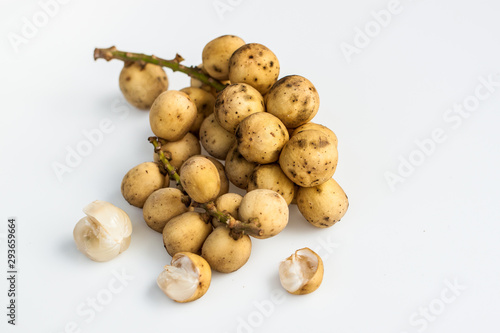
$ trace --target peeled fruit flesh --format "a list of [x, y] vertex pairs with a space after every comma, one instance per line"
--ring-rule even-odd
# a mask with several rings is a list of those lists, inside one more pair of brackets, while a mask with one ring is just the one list
[[97, 200], [85, 206], [83, 210], [86, 216], [78, 221], [73, 232], [74, 239], [78, 249], [89, 258], [95, 261], [104, 262], [112, 259], [127, 249], [130, 243], [132, 230], [131, 220], [124, 211], [108, 202]]
[[205, 259], [198, 255], [187, 252], [178, 252], [173, 257], [170, 265], [165, 266], [164, 269], [157, 278], [157, 285], [168, 297], [177, 302], [182, 303], [190, 302], [198, 299], [206, 293], [211, 283], [211, 268]]
[[292, 294], [299, 295], [308, 294], [318, 289], [322, 281], [324, 272], [324, 268], [322, 260], [315, 252], [308, 248], [303, 248], [298, 250], [279, 265], [279, 275], [281, 284], [285, 290]]

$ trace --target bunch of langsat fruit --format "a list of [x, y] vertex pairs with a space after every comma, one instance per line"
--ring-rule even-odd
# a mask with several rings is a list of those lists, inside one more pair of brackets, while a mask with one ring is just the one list
[[[178, 55], [171, 61], [152, 56], [120, 51], [114, 47], [95, 50], [94, 58], [117, 59], [125, 61], [119, 80], [120, 88], [128, 102], [140, 109], [149, 110], [150, 127], [155, 136], [148, 138], [154, 148], [154, 162], [146, 162], [133, 167], [123, 178], [120, 190], [129, 204], [143, 209], [143, 217], [149, 227], [163, 234], [164, 247], [172, 257], [171, 265], [166, 266], [157, 279], [158, 285], [167, 296], [178, 302], [193, 301], [204, 295], [210, 284], [212, 269], [224, 273], [236, 271], [246, 263], [251, 253], [251, 236], [260, 239], [274, 237], [286, 227], [289, 217], [288, 205], [296, 203], [300, 211], [309, 223], [318, 228], [330, 227], [343, 217], [348, 207], [347, 195], [333, 178], [338, 158], [336, 134], [326, 127], [310, 122], [319, 110], [319, 95], [312, 83], [300, 75], [291, 75], [279, 79], [280, 65], [274, 53], [264, 45], [254, 43], [246, 44], [240, 37], [225, 35], [210, 41], [203, 49], [201, 66], [191, 67], [182, 65], [183, 58]], [[97, 200], [85, 208], [86, 215], [75, 228], [75, 239], [81, 251], [92, 259], [99, 261], [110, 260], [128, 247], [132, 227], [126, 213], [114, 206]], [[309, 248], [302, 248], [282, 262], [279, 268], [280, 282], [287, 291], [294, 294], [306, 294], [318, 289], [323, 277], [323, 264], [321, 258]], [[180, 90], [168, 90], [168, 80], [162, 66], [191, 75], [191, 86]], [[243, 196], [229, 192], [229, 182], [248, 192]], [[211, 156], [201, 156], [201, 145]], [[170, 188], [171, 179], [176, 186]]]

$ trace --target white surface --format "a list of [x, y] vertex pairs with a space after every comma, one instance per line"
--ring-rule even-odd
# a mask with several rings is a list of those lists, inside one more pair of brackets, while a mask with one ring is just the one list
[[[21, 34], [24, 16], [29, 20], [41, 10], [38, 2], [2, 1], [0, 9], [2, 61], [0, 142], [2, 161], [0, 168], [0, 204], [1, 330], [11, 332], [64, 332], [66, 324], [76, 322], [78, 332], [136, 332], [147, 327], [148, 331], [191, 332], [205, 331], [216, 332], [490, 332], [499, 331], [500, 289], [499, 156], [500, 86], [461, 124], [442, 119], [449, 108], [475, 94], [480, 78], [500, 72], [499, 1], [431, 0], [401, 0], [401, 11], [348, 63], [340, 48], [342, 42], [353, 43], [356, 27], [364, 28], [372, 19], [371, 12], [387, 8], [389, 1], [188, 1], [69, 1], [16, 52], [8, 40], [9, 33]], [[121, 62], [92, 61], [93, 47], [117, 46], [124, 50], [151, 53], [170, 59], [178, 51], [189, 64], [200, 64], [203, 45], [221, 34], [237, 34], [248, 42], [259, 42], [271, 48], [281, 61], [281, 76], [298, 73], [312, 80], [321, 95], [321, 107], [315, 121], [331, 127], [339, 137], [340, 160], [335, 177], [349, 195], [350, 207], [343, 221], [325, 231], [310, 227], [293, 206], [289, 226], [276, 238], [253, 241], [253, 253], [247, 265], [231, 275], [214, 274], [208, 294], [191, 304], [175, 304], [156, 287], [156, 277], [171, 260], [162, 245], [161, 236], [145, 226], [140, 210], [128, 205], [120, 194], [120, 180], [132, 166], [152, 159], [152, 148], [146, 139], [150, 134], [148, 115], [124, 104], [117, 85]], [[72, 239], [72, 228], [83, 215], [82, 208], [95, 199], [110, 201], [130, 213], [134, 228], [130, 249], [109, 263], [93, 263], [77, 251]], [[285, 296], [276, 304], [272, 293], [282, 293], [278, 276], [279, 262], [304, 245], [318, 250], [325, 263], [325, 279], [316, 293], [301, 297]], [[18, 327], [6, 325], [6, 217], [17, 216], [19, 223], [19, 274]], [[385, 178], [385, 172], [397, 172], [400, 155], [407, 159], [418, 149], [414, 141], [429, 138], [436, 128], [441, 128], [447, 139], [392, 192]], [[105, 118], [112, 120], [113, 129], [60, 183], [51, 166], [55, 162], [65, 163], [66, 147], [74, 148], [85, 139], [81, 131], [96, 129]], [[111, 294], [105, 289], [120, 287], [112, 272], [124, 271], [134, 278], [92, 317], [87, 299]], [[168, 73], [172, 89], [182, 89], [190, 81], [181, 74]], [[218, 16], [214, 6], [223, 3], [233, 9]], [[432, 309], [427, 320], [418, 312], [431, 305]], [[465, 290], [453, 290], [448, 286], [456, 280]]]

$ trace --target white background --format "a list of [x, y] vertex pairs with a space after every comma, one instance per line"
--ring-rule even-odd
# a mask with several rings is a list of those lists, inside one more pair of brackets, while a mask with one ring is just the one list
[[[71, 1], [60, 5], [56, 13], [34, 32], [23, 37], [23, 27], [43, 10], [37, 1], [2, 0], [0, 10], [1, 75], [0, 166], [0, 289], [1, 327], [11, 332], [62, 332], [76, 324], [75, 332], [136, 332], [140, 330], [178, 332], [387, 332], [499, 332], [500, 291], [499, 130], [500, 86], [496, 86], [467, 118], [458, 118], [447, 111], [455, 104], [474, 101], [481, 78], [500, 73], [500, 2], [493, 0], [400, 0], [399, 11], [380, 31], [373, 30], [368, 45], [358, 44], [358, 53], [347, 59], [340, 48], [343, 42], [355, 46], [356, 29], [378, 28], [371, 13], [388, 8], [389, 1], [248, 1], [240, 0], [200, 1]], [[127, 204], [119, 192], [122, 176], [135, 165], [152, 159], [148, 114], [125, 105], [117, 84], [121, 62], [93, 61], [93, 48], [115, 46], [123, 50], [150, 53], [169, 59], [179, 52], [190, 66], [200, 64], [203, 45], [222, 34], [235, 34], [247, 41], [266, 44], [280, 59], [281, 75], [300, 74], [312, 80], [321, 95], [321, 108], [315, 120], [333, 129], [339, 137], [339, 163], [335, 178], [349, 195], [350, 207], [342, 222], [324, 231], [310, 226], [292, 205], [289, 225], [280, 235], [268, 240], [254, 241], [251, 259], [240, 271], [226, 275], [214, 273], [209, 293], [194, 303], [176, 304], [162, 294], [154, 280], [170, 259], [162, 244], [161, 235], [147, 228], [140, 210]], [[93, 263], [76, 250], [72, 237], [73, 226], [83, 216], [82, 207], [96, 199], [108, 201], [124, 209], [133, 220], [134, 232], [130, 249], [108, 263]], [[317, 250], [326, 264], [323, 284], [315, 293], [300, 297], [287, 295], [276, 304], [273, 293], [283, 294], [277, 275], [278, 262], [305, 245]], [[6, 243], [7, 217], [18, 217], [19, 266], [18, 327], [7, 325]], [[82, 133], [96, 128], [103, 119], [111, 119], [114, 130], [59, 181], [52, 164], [65, 162], [67, 150], [86, 140]], [[83, 314], [76, 309], [89, 310], [88, 299], [104, 295], [115, 274], [123, 271], [134, 278], [99, 311]], [[411, 159], [420, 163], [391, 188], [386, 178], [387, 172], [397, 174], [402, 160]], [[441, 129], [446, 139], [425, 156], [414, 142], [428, 140], [436, 129]], [[168, 71], [171, 89], [180, 89], [190, 84], [186, 76]], [[26, 39], [16, 47], [8, 40], [15, 34]]]

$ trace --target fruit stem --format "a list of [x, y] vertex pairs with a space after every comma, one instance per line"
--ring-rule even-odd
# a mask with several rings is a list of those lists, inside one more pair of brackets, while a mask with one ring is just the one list
[[170, 178], [171, 179], [175, 181], [178, 188], [182, 190], [182, 187], [180, 177], [176, 170], [174, 166], [171, 165], [169, 161], [166, 157], [164, 153], [161, 149], [161, 144], [159, 141], [158, 137], [157, 137], [152, 136], [148, 138], [148, 142], [152, 143], [155, 149], [155, 153], [157, 153], [160, 161], [164, 164], [163, 165], [168, 173]]
[[[245, 234], [257, 236], [261, 236], [263, 232], [260, 228], [260, 224], [257, 218], [251, 219], [247, 222], [243, 222], [235, 219], [234, 217], [227, 213], [219, 211], [213, 201], [206, 203], [199, 203], [191, 200], [191, 206], [202, 208], [206, 211], [206, 213], [215, 218], [220, 222], [225, 224], [231, 231], [231, 236], [236, 240], [240, 238]], [[148, 138], [149, 142], [153, 144], [155, 151], [158, 155], [160, 160], [163, 164], [171, 179], [176, 181], [177, 187], [180, 190], [184, 193], [186, 193], [183, 188], [180, 179], [180, 177], [174, 166], [172, 166], [161, 149], [161, 144], [159, 141], [158, 137], [152, 136]]]
[[149, 55], [138, 53], [134, 53], [117, 50], [115, 46], [108, 48], [95, 48], [94, 53], [94, 60], [100, 59], [104, 59], [107, 61], [114, 59], [121, 60], [125, 62], [136, 62], [144, 64], [149, 63], [160, 66], [170, 68], [173, 72], [178, 71], [187, 74], [187, 75], [215, 88], [217, 92], [224, 89], [226, 85], [204, 73], [200, 68], [192, 66], [185, 66], [179, 63], [184, 60], [178, 53], [175, 58], [171, 60], [167, 60], [159, 58], [153, 55]]
[[207, 203], [195, 203], [194, 206], [203, 208], [211, 216], [215, 218], [220, 222], [225, 224], [231, 231], [231, 236], [236, 240], [240, 238], [245, 234], [256, 236], [261, 236], [263, 232], [257, 219], [252, 219], [246, 222], [239, 221], [229, 214], [218, 210], [214, 202], [209, 202]]

